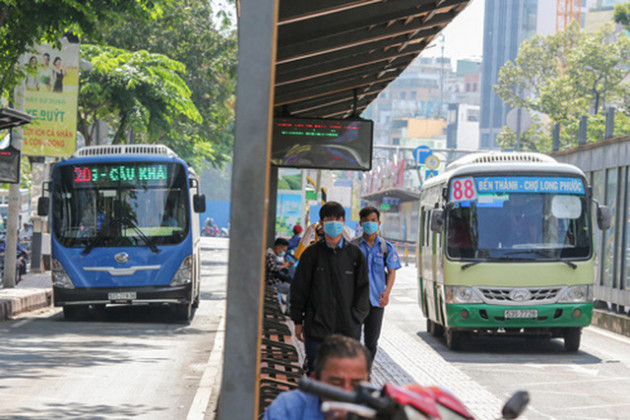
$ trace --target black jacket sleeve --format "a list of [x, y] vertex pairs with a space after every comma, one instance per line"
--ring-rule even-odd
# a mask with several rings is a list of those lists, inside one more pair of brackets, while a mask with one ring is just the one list
[[356, 321], [362, 324], [368, 314], [370, 309], [369, 292], [369, 279], [367, 267], [367, 263], [362, 251], [356, 245], [350, 245], [355, 248], [356, 261], [357, 261], [355, 277], [355, 287], [354, 300], [352, 310], [352, 314]]
[[303, 324], [304, 317], [310, 294], [316, 253], [318, 252], [314, 243], [306, 249], [301, 256], [300, 260], [290, 287], [290, 318], [297, 324]]

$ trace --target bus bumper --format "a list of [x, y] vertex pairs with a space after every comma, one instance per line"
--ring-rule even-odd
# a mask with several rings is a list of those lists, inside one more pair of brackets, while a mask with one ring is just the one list
[[[446, 305], [447, 327], [461, 329], [485, 329], [508, 328], [544, 328], [585, 327], [591, 324], [593, 309], [593, 303], [575, 303], [522, 306], [505, 306], [482, 304], [459, 305], [455, 304]], [[517, 316], [526, 316], [531, 315], [531, 310], [536, 311], [536, 316], [520, 318]]]
[[79, 305], [125, 304], [169, 303], [187, 303], [191, 302], [191, 284], [179, 286], [162, 286], [113, 288], [78, 288], [70, 289], [53, 287], [53, 294], [54, 306]]

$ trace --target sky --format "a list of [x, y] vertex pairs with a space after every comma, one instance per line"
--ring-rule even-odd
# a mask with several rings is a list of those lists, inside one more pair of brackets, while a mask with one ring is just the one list
[[[480, 59], [482, 55], [484, 0], [472, 0], [464, 10], [454, 18], [441, 33], [444, 35], [444, 56], [451, 58], [453, 63], [460, 59], [473, 58]], [[427, 57], [436, 57], [441, 56], [441, 37], [439, 34], [424, 52], [420, 56]]]

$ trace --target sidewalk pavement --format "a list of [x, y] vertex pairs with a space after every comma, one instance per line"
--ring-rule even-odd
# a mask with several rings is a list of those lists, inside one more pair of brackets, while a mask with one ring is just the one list
[[10, 319], [20, 313], [34, 310], [50, 306], [52, 302], [51, 272], [37, 273], [30, 272], [22, 276], [22, 280], [17, 284], [15, 288], [7, 289], [0, 284], [0, 322]]

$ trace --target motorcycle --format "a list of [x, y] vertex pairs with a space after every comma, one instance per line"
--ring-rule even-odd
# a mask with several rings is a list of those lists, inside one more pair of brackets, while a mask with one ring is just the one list
[[[18, 284], [21, 280], [21, 276], [27, 272], [28, 257], [27, 253], [18, 249], [16, 256], [15, 280], [15, 284]], [[4, 277], [4, 273], [5, 255], [4, 250], [0, 250], [0, 279]]]
[[[438, 387], [425, 387], [417, 385], [411, 385], [399, 386], [391, 384], [386, 384], [380, 389], [368, 383], [361, 384], [351, 392], [308, 378], [302, 378], [299, 384], [299, 388], [304, 391], [318, 396], [325, 400], [321, 406], [323, 412], [328, 414], [345, 413], [348, 420], [366, 419], [393, 420], [437, 419], [460, 420], [474, 419], [472, 415], [462, 403], [449, 392]], [[502, 419], [514, 419], [523, 413], [529, 401], [529, 394], [525, 391], [518, 391], [507, 401], [502, 410]]]
[[215, 237], [222, 236], [220, 231], [217, 225], [205, 225], [202, 230], [201, 235], [202, 236], [211, 237]]

